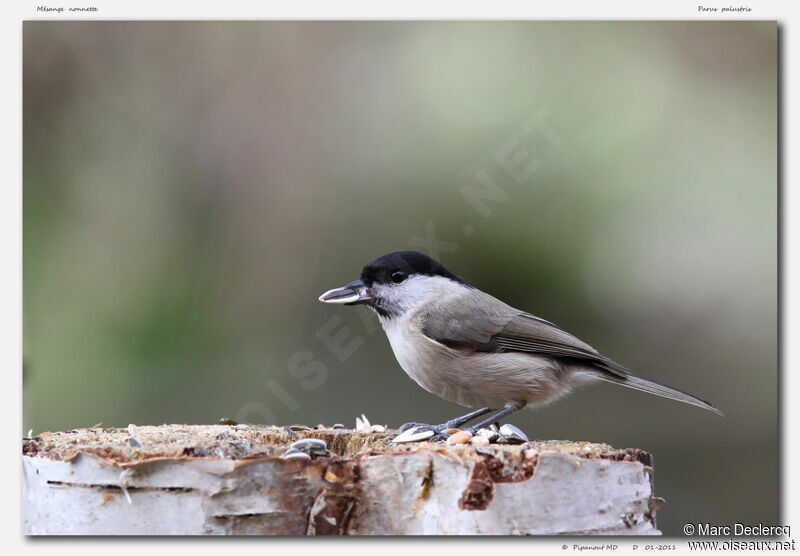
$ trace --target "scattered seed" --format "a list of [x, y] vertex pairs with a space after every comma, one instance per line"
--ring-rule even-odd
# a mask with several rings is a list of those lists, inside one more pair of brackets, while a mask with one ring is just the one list
[[233, 428], [238, 429], [240, 430], [249, 428], [250, 425], [248, 424], [237, 424], [233, 426], [235, 427]]
[[460, 429], [456, 428], [448, 428], [441, 431], [445, 434], [452, 435], [460, 431]]
[[367, 432], [385, 432], [387, 428], [383, 425], [379, 425], [375, 424], [377, 425], [371, 425], [367, 430]]
[[332, 483], [341, 483], [341, 478], [340, 478], [328, 469], [327, 469], [324, 476], [325, 481]]
[[293, 448], [290, 448], [284, 452], [281, 456], [284, 459], [290, 459], [309, 460], [312, 458], [309, 454]]
[[343, 424], [337, 423], [338, 424], [334, 424], [332, 428], [335, 429], [343, 429], [345, 428]]
[[413, 427], [400, 434], [391, 441], [394, 443], [406, 443], [422, 441], [434, 436], [434, 431], [430, 429], [420, 430], [423, 427]]
[[306, 438], [294, 442], [290, 445], [290, 449], [298, 450], [313, 456], [323, 456], [327, 454], [327, 445], [323, 440], [312, 438]]
[[525, 433], [515, 426], [510, 424], [505, 424], [500, 427], [499, 431], [501, 436], [500, 442], [515, 444], [528, 442], [529, 440]]
[[485, 436], [481, 435], [476, 435], [470, 439], [470, 443], [474, 446], [485, 446], [489, 444], [490, 443], [489, 439]]
[[477, 435], [484, 437], [490, 442], [494, 441], [499, 437], [498, 433], [490, 428], [483, 428], [477, 431]]
[[367, 432], [367, 429], [371, 426], [369, 421], [366, 416], [362, 412], [361, 417], [356, 417], [356, 432]]
[[218, 423], [218, 424], [223, 425], [228, 425], [233, 426], [238, 424], [238, 422], [232, 419], [226, 418], [221, 418]]
[[128, 439], [128, 441], [129, 445], [133, 448], [141, 448], [142, 446], [140, 442], [135, 438], [132, 437]]
[[473, 437], [472, 433], [466, 430], [461, 430], [449, 436], [447, 440], [447, 444], [450, 445], [464, 444], [468, 442]]

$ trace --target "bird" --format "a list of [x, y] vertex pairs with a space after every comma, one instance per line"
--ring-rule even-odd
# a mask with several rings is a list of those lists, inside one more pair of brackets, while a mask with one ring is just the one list
[[541, 406], [563, 397], [576, 387], [598, 382], [607, 382], [693, 405], [723, 415], [714, 405], [682, 390], [634, 374], [593, 347], [548, 321], [513, 307], [471, 285], [429, 256], [415, 251], [398, 251], [378, 257], [363, 267], [360, 279], [323, 293], [318, 300], [329, 304], [365, 305], [375, 312], [400, 366], [420, 387], [437, 396], [475, 410], [437, 425], [413, 422], [402, 425], [399, 431], [428, 432], [428, 441], [447, 439], [447, 429], [458, 428], [481, 417], [485, 418], [467, 429], [473, 434], [527, 406]]

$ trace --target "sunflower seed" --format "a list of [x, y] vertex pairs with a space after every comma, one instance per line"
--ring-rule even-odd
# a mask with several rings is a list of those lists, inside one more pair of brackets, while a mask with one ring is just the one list
[[323, 456], [327, 454], [327, 445], [323, 440], [312, 438], [305, 438], [294, 442], [290, 445], [290, 449], [292, 449], [304, 452], [310, 455]]
[[293, 448], [290, 448], [284, 452], [281, 456], [284, 459], [290, 459], [309, 460], [312, 458], [309, 454]]
[[361, 417], [356, 417], [356, 432], [367, 432], [367, 429], [371, 426], [369, 421], [366, 416], [362, 413]]
[[489, 444], [490, 443], [489, 439], [485, 436], [480, 435], [476, 435], [470, 439], [470, 443], [474, 446], [485, 446]]
[[515, 426], [510, 424], [505, 424], [500, 427], [499, 431], [501, 436], [501, 441], [505, 443], [510, 443], [515, 444], [528, 442], [529, 440], [525, 433]]
[[434, 431], [430, 429], [424, 430], [418, 430], [422, 427], [412, 427], [395, 437], [392, 441], [394, 443], [406, 443], [422, 441], [434, 436]]
[[464, 444], [468, 442], [473, 436], [471, 432], [467, 430], [461, 430], [449, 436], [447, 440], [447, 444], [450, 445]]

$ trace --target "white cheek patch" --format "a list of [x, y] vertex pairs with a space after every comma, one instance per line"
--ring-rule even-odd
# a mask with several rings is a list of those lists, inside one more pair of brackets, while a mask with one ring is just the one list
[[439, 276], [413, 275], [400, 284], [385, 284], [376, 288], [376, 296], [395, 312], [399, 314], [415, 310], [424, 305], [431, 302], [463, 293], [464, 286], [447, 278]]

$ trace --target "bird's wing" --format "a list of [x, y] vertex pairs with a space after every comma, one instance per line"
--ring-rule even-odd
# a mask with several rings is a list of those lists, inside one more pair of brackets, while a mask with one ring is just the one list
[[473, 290], [457, 300], [433, 306], [421, 314], [422, 330], [426, 336], [449, 347], [466, 351], [491, 352], [522, 352], [553, 357], [585, 360], [605, 371], [615, 374], [624, 369], [621, 365], [602, 355], [589, 345], [545, 320], [513, 308], [478, 290]]

